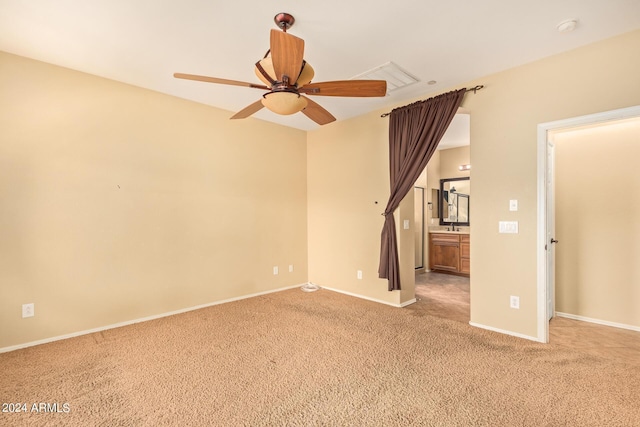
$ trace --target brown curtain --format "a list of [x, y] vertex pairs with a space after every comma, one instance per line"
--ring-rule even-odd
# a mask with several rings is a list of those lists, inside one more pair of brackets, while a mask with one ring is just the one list
[[463, 99], [466, 89], [461, 89], [395, 109], [390, 113], [389, 136], [390, 160], [390, 181], [391, 193], [384, 213], [385, 221], [381, 238], [381, 251], [379, 269], [379, 277], [388, 279], [388, 291], [401, 289], [397, 244], [396, 227], [393, 213], [399, 205], [401, 201], [412, 188], [431, 157], [435, 151], [439, 142], [447, 129]]

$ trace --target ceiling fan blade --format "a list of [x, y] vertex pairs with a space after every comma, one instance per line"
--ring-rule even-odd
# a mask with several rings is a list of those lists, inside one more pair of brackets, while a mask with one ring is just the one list
[[282, 31], [271, 29], [270, 46], [270, 50], [277, 81], [284, 81], [283, 76], [287, 76], [289, 83], [293, 85], [297, 80], [302, 68], [304, 49], [304, 40]]
[[241, 119], [246, 118], [250, 116], [258, 111], [263, 108], [263, 104], [262, 104], [261, 100], [258, 100], [238, 112], [229, 119]]
[[191, 80], [213, 83], [241, 86], [261, 89], [268, 90], [272, 89], [268, 87], [263, 85], [258, 85], [246, 82], [217, 78], [205, 76], [196, 75], [180, 73], [174, 73], [174, 77], [177, 78]]
[[342, 81], [333, 81], [314, 83], [310, 83], [299, 89], [299, 93], [304, 93], [308, 95], [325, 96], [360, 97], [382, 97], [386, 95], [386, 89], [387, 85], [385, 80], [344, 80]]
[[336, 120], [334, 116], [321, 106], [315, 102], [310, 99], [305, 97], [307, 101], [307, 107], [301, 112], [318, 124], [322, 125], [330, 123]]

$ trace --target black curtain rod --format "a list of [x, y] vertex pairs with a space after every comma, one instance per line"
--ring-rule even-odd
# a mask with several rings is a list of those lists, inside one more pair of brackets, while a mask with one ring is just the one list
[[[479, 90], [483, 89], [484, 87], [484, 85], [476, 85], [475, 87], [467, 89], [466, 92], [474, 92], [474, 94]], [[383, 114], [379, 117], [386, 117], [390, 115], [391, 113], [392, 112], [388, 112]], [[398, 107], [401, 108], [403, 107]]]

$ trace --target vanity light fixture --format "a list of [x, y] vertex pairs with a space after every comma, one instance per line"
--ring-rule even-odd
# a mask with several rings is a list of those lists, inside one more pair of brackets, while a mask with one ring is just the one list
[[458, 169], [461, 171], [469, 171], [471, 169], [471, 165], [469, 164], [462, 164], [464, 165], [460, 165]]

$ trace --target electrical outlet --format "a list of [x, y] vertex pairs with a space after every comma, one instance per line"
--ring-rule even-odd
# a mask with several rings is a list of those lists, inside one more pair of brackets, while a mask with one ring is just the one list
[[363, 271], [359, 270], [357, 272], [357, 279], [362, 280], [363, 276], [362, 272]]
[[273, 273], [274, 275], [278, 275], [279, 271], [278, 266], [274, 266], [273, 269]]
[[35, 315], [34, 310], [34, 303], [30, 303], [28, 304], [23, 304], [22, 307], [22, 316], [23, 318], [32, 317]]
[[294, 270], [294, 265], [289, 265], [289, 271], [291, 274]]
[[519, 309], [519, 297], [517, 296], [510, 296], [510, 307], [515, 309]]

